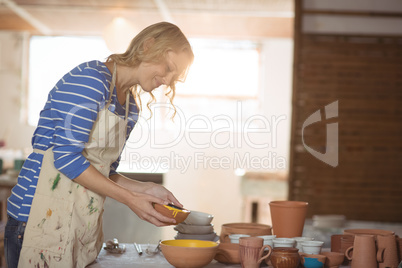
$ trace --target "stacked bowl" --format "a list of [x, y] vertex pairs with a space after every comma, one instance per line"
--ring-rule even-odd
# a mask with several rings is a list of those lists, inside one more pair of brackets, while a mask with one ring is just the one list
[[211, 223], [213, 219], [213, 215], [204, 212], [196, 211], [192, 211], [185, 220], [174, 227], [177, 232], [175, 239], [188, 239], [210, 241], [217, 241], [219, 238], [214, 230], [213, 224]]

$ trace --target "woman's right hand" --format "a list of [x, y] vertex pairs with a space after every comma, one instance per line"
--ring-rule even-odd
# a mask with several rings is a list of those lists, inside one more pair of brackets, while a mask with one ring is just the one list
[[167, 201], [159, 198], [152, 195], [142, 193], [134, 192], [130, 192], [132, 196], [129, 200], [126, 205], [141, 219], [150, 223], [158, 227], [167, 226], [171, 224], [175, 224], [176, 222], [174, 219], [164, 216], [155, 210], [152, 203], [158, 203], [163, 205], [167, 205]]

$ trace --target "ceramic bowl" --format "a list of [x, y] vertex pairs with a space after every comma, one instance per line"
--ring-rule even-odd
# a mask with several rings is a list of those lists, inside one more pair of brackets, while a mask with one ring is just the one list
[[302, 247], [302, 251], [305, 253], [310, 254], [320, 254], [322, 246], [323, 246], [324, 242], [322, 241], [304, 241], [302, 242], [301, 243]]
[[274, 248], [277, 247], [294, 247], [295, 243], [295, 239], [291, 238], [276, 238], [272, 240], [274, 241], [273, 242]]
[[185, 234], [209, 234], [215, 231], [212, 224], [206, 225], [189, 225], [182, 222], [175, 226], [174, 229], [179, 232]]
[[318, 254], [308, 254], [302, 253], [301, 257], [303, 258], [301, 259], [303, 266], [306, 268], [320, 268], [324, 267], [324, 264], [326, 260], [326, 256]]
[[230, 242], [232, 243], [239, 244], [239, 241], [241, 237], [250, 237], [250, 235], [242, 234], [233, 234], [229, 235]]
[[167, 224], [174, 225], [178, 224], [182, 222], [187, 218], [190, 213], [190, 211], [183, 208], [179, 208], [171, 205], [163, 205], [155, 203], [153, 203], [153, 205], [156, 211], [167, 217], [172, 218], [176, 220], [176, 224], [170, 223]]
[[220, 243], [216, 254], [214, 259], [218, 261], [219, 262], [227, 264], [240, 264], [240, 260], [239, 249], [240, 248], [239, 244], [225, 243]]
[[326, 256], [326, 260], [324, 266], [327, 268], [338, 268], [344, 261], [345, 257], [343, 253], [337, 252], [323, 252], [319, 254], [322, 255]]
[[295, 237], [292, 239], [295, 239], [295, 247], [299, 249], [299, 252], [302, 252], [302, 247], [301, 243], [304, 241], [311, 241], [315, 239], [311, 237]]
[[218, 243], [210, 241], [194, 240], [165, 240], [160, 242], [161, 250], [164, 256], [168, 262], [172, 265], [177, 268], [200, 268], [205, 266], [209, 264], [214, 258], [217, 252], [218, 248]]
[[252, 236], [272, 235], [272, 227], [268, 225], [256, 223], [226, 223], [228, 224], [223, 224], [221, 230], [220, 239], [221, 243], [230, 243], [229, 235], [232, 234], [246, 234]]
[[214, 217], [213, 215], [204, 212], [196, 211], [191, 211], [191, 214], [185, 219], [184, 223], [190, 225], [210, 225]]
[[175, 239], [183, 239], [200, 240], [211, 241], [215, 241], [215, 242], [219, 240], [219, 238], [215, 232], [214, 232], [207, 234], [185, 234], [178, 232], [176, 236], [175, 235]]
[[277, 238], [276, 237], [276, 235], [266, 235], [262, 236], [257, 236], [259, 237], [264, 239], [264, 240], [263, 244], [266, 245], [268, 245], [272, 247], [273, 249], [273, 239]]

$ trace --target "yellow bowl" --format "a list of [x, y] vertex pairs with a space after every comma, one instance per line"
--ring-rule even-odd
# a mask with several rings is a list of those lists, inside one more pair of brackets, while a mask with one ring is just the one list
[[218, 243], [210, 241], [196, 240], [188, 240], [184, 239], [182, 240], [165, 240], [160, 242], [161, 249], [163, 254], [167, 260], [170, 264], [177, 268], [200, 268], [205, 266], [209, 264], [214, 258], [218, 249]]

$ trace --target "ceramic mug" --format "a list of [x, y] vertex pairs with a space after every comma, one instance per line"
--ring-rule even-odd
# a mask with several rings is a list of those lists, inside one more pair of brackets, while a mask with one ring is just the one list
[[[382, 261], [381, 256], [377, 255], [377, 251], [376, 246], [374, 235], [355, 235], [353, 246], [348, 248], [345, 253], [345, 255], [351, 262], [351, 268], [377, 268], [377, 262]], [[353, 257], [351, 254], [353, 251]]]
[[[272, 249], [269, 245], [263, 245], [264, 239], [259, 237], [241, 237], [239, 240], [239, 246], [240, 244], [239, 250], [241, 266], [243, 268], [259, 268], [262, 261], [270, 257]], [[264, 251], [267, 249], [267, 252]]]
[[242, 234], [233, 234], [229, 235], [230, 242], [232, 243], [239, 244], [239, 239], [242, 237], [250, 237], [250, 235]]
[[395, 235], [377, 235], [377, 242], [378, 254], [382, 255], [382, 259], [379, 263], [379, 268], [393, 267], [397, 267], [399, 263], [397, 244], [397, 241]]

